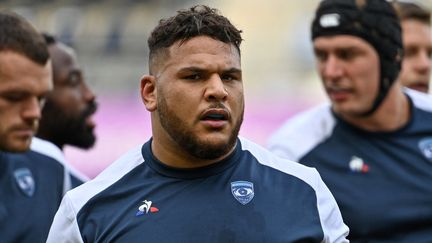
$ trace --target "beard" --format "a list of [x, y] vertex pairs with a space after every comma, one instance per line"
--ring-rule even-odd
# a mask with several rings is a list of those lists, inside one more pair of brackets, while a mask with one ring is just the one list
[[[197, 158], [205, 160], [213, 160], [221, 157], [229, 153], [236, 143], [237, 137], [239, 133], [243, 118], [244, 109], [242, 107], [241, 115], [235, 122], [234, 127], [227, 142], [220, 144], [216, 144], [211, 141], [201, 139], [187, 126], [186, 122], [177, 116], [174, 112], [170, 110], [162, 93], [158, 98], [158, 114], [161, 125], [174, 141], [189, 154]], [[219, 103], [212, 106], [213, 108], [225, 106]]]
[[60, 107], [53, 102], [47, 101], [42, 111], [42, 119], [41, 119], [37, 136], [52, 142], [57, 145], [60, 146], [67, 144], [81, 148], [88, 149], [92, 147], [96, 141], [96, 137], [94, 133], [93, 128], [86, 125], [86, 119], [96, 111], [97, 105], [95, 102], [89, 103], [85, 110], [78, 115], [74, 115], [67, 112], [64, 108]]

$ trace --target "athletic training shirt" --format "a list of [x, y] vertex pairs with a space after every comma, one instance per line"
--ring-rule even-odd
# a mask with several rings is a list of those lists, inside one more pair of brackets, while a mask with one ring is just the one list
[[271, 139], [269, 143], [269, 149], [281, 156], [316, 168], [335, 197], [341, 210], [344, 220], [350, 228], [350, 241], [355, 242], [432, 242], [432, 97], [428, 95], [406, 89], [405, 93], [409, 96], [411, 118], [407, 125], [393, 132], [368, 132], [352, 126], [337, 117], [332, 113], [329, 105], [324, 105], [302, 114], [288, 121]]
[[62, 151], [54, 144], [49, 141], [34, 137], [31, 144], [31, 150], [36, 151], [40, 153], [53, 158], [65, 166], [68, 171], [70, 177], [71, 183], [71, 187], [74, 188], [80, 185], [89, 180], [89, 178], [85, 175], [76, 169], [69, 163], [66, 160]]
[[52, 158], [33, 151], [29, 151], [24, 153], [8, 153], [0, 151], [0, 243], [42, 243], [46, 241], [50, 226], [66, 189], [66, 185], [71, 183], [65, 176], [65, 170], [63, 166]]
[[348, 242], [344, 239], [348, 233], [348, 229], [343, 222], [335, 200], [315, 170], [291, 161], [281, 159], [259, 146], [245, 139], [239, 139], [235, 151], [227, 158], [217, 163], [196, 169], [177, 169], [164, 165], [153, 156], [151, 149], [151, 141], [132, 150], [114, 163], [93, 180], [67, 193], [55, 217], [47, 242], [51, 243], [68, 242], [155, 242], [159, 243], [186, 242], [191, 243], [218, 242]]

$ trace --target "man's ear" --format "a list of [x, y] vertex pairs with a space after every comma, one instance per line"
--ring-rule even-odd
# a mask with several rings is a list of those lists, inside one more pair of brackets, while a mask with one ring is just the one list
[[155, 111], [157, 107], [157, 98], [156, 79], [154, 76], [150, 75], [146, 75], [142, 77], [141, 82], [141, 96], [144, 104], [147, 110], [151, 112]]

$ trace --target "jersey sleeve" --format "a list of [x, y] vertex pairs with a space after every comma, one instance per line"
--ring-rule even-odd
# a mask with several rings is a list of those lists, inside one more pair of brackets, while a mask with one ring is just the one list
[[324, 232], [324, 237], [323, 242], [330, 243], [342, 243], [349, 242], [346, 238], [349, 233], [349, 228], [344, 224], [341, 213], [335, 199], [328, 188], [322, 180], [317, 171], [318, 177], [317, 185], [316, 187], [318, 191], [317, 194], [317, 204], [321, 222], [322, 228]]
[[68, 168], [67, 167], [63, 165], [63, 172], [64, 176], [63, 183], [63, 197], [66, 193], [67, 192], [72, 189], [72, 184]]
[[83, 243], [83, 242], [77, 222], [76, 215], [75, 211], [67, 193], [62, 201], [62, 202], [55, 216], [48, 235], [47, 243]]

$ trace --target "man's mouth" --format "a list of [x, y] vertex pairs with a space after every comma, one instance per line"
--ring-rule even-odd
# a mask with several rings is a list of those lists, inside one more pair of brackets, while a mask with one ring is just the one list
[[201, 120], [206, 127], [213, 129], [220, 129], [224, 127], [229, 119], [229, 113], [224, 109], [208, 109], [202, 116], [200, 120]]
[[17, 127], [12, 129], [12, 132], [18, 136], [21, 137], [32, 137], [34, 134], [36, 129], [30, 128], [32, 127], [20, 126], [22, 127]]
[[328, 88], [327, 90], [328, 96], [329, 96], [331, 100], [336, 101], [343, 101], [347, 99], [352, 92], [350, 89], [336, 88]]
[[206, 114], [202, 119], [203, 120], [210, 120], [219, 121], [217, 120], [223, 121], [227, 120], [227, 116], [225, 114], [217, 113], [208, 113], [210, 114]]
[[409, 84], [408, 87], [409, 88], [420, 91], [421, 92], [428, 92], [429, 88], [429, 85], [427, 83], [421, 82], [414, 82], [416, 83]]

